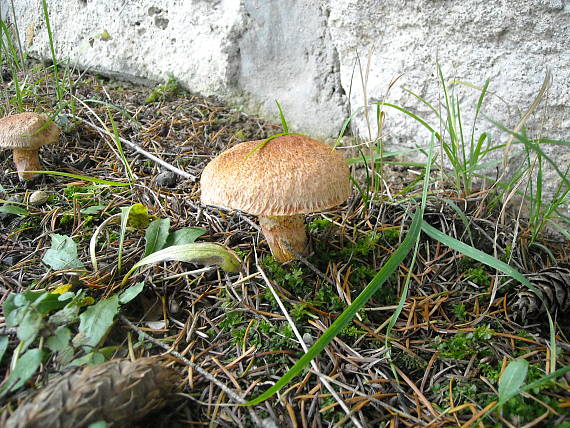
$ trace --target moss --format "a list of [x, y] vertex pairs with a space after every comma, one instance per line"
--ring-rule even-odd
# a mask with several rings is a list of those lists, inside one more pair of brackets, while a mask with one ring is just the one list
[[485, 345], [492, 337], [494, 331], [487, 326], [481, 325], [476, 328], [474, 332], [466, 333], [460, 333], [456, 334], [451, 338], [445, 341], [442, 341], [440, 336], [440, 342], [435, 346], [440, 352], [443, 357], [459, 360], [464, 360], [469, 359], [474, 355], [485, 356], [489, 354], [490, 352]]

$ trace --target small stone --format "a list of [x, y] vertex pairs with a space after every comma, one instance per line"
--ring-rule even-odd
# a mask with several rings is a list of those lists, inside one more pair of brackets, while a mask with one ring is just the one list
[[304, 342], [307, 346], [312, 346], [314, 342], [314, 340], [312, 336], [308, 333], [304, 333], [302, 337], [302, 338]]
[[46, 203], [49, 198], [49, 194], [46, 192], [42, 190], [37, 190], [30, 195], [29, 202], [32, 205], [36, 206], [40, 206]]
[[177, 176], [174, 172], [167, 170], [160, 172], [156, 177], [156, 184], [161, 187], [174, 187], [176, 184], [177, 180]]

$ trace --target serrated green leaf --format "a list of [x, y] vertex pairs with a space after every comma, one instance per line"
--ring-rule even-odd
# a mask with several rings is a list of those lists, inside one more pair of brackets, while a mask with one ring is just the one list
[[169, 234], [170, 220], [167, 218], [163, 219], [159, 219], [152, 221], [146, 230], [145, 237], [145, 249], [144, 256], [146, 256], [157, 251], [161, 250], [165, 245]]
[[508, 364], [500, 378], [499, 377], [498, 388], [499, 398], [498, 405], [501, 405], [505, 403], [511, 398], [518, 394], [522, 385], [523, 385], [527, 375], [529, 363], [524, 359], [515, 359]]
[[0, 336], [0, 363], [1, 363], [6, 351], [8, 347], [9, 341], [9, 336], [5, 335], [6, 336]]
[[0, 388], [0, 397], [4, 396], [7, 392], [16, 390], [22, 386], [27, 380], [33, 376], [38, 369], [43, 359], [43, 351], [36, 349], [31, 349], [21, 356], [16, 363], [14, 369], [10, 374], [8, 378]]
[[176, 245], [182, 245], [192, 243], [198, 238], [203, 235], [207, 232], [205, 229], [192, 227], [187, 227], [171, 232], [168, 237], [166, 242], [165, 247]]
[[56, 234], [51, 234], [52, 241], [51, 248], [47, 250], [42, 259], [42, 262], [55, 270], [76, 269], [85, 270], [83, 263], [78, 259], [77, 246], [75, 242], [68, 236]]
[[119, 303], [121, 304], [125, 304], [131, 301], [132, 300], [141, 293], [144, 287], [144, 282], [141, 282], [134, 286], [127, 288], [119, 297]]
[[119, 306], [119, 302], [118, 295], [115, 294], [108, 298], [99, 302], [85, 310], [80, 316], [79, 335], [76, 340], [81, 345], [89, 347], [96, 347], [105, 336], [113, 324], [114, 318], [118, 312]]
[[4, 206], [0, 206], [0, 213], [2, 213], [18, 215], [24, 216], [29, 215], [29, 212], [23, 208], [17, 206], [11, 205], [2, 205]]
[[61, 326], [56, 329], [55, 333], [46, 340], [46, 344], [49, 349], [54, 352], [58, 352], [63, 351], [69, 348], [69, 344], [71, 337], [71, 331], [65, 326]]
[[146, 257], [141, 260], [133, 266], [123, 279], [122, 284], [124, 285], [132, 273], [138, 268], [145, 265], [168, 261], [179, 261], [210, 265], [220, 265], [221, 268], [229, 272], [236, 272], [240, 270], [241, 266], [241, 262], [235, 253], [229, 249], [219, 244], [213, 243], [193, 243], [189, 244], [173, 246], [165, 248]]

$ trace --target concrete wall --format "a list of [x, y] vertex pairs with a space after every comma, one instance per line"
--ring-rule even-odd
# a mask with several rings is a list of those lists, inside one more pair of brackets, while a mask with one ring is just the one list
[[[358, 54], [364, 70], [370, 62], [366, 93], [371, 101], [384, 99], [407, 107], [436, 124], [435, 115], [402, 88], [407, 88], [436, 105], [440, 95], [436, 72], [437, 60], [446, 77], [482, 85], [486, 78], [492, 79], [490, 90], [492, 94], [482, 112], [509, 126], [514, 126], [539, 89], [548, 68], [553, 73], [553, 83], [548, 95], [548, 111], [542, 110], [529, 122], [531, 131], [559, 138], [570, 136], [570, 1], [558, 0], [463, 1], [447, 0], [382, 1], [378, 0], [184, 0], [127, 0], [122, 2], [107, 0], [47, 0], [58, 58], [102, 72], [161, 81], [170, 73], [192, 92], [211, 95], [277, 120], [276, 98], [282, 104], [287, 118], [294, 128], [315, 136], [335, 136], [349, 113], [364, 103], [359, 67], [355, 65]], [[42, 58], [50, 58], [46, 28], [40, 0], [13, 0], [21, 38], [28, 52]], [[406, 146], [426, 143], [428, 135], [420, 126], [396, 111], [387, 110], [386, 130], [393, 145]], [[355, 118], [353, 132], [366, 137], [368, 129], [362, 114]], [[460, 97], [467, 104], [476, 101], [477, 91], [467, 90]], [[12, 2], [2, 0], [2, 15], [6, 14]], [[398, 76], [397, 82], [387, 91], [391, 81]]]

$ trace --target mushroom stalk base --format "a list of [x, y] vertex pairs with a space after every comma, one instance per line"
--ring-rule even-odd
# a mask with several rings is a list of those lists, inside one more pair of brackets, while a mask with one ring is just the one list
[[23, 173], [19, 171], [37, 171], [42, 169], [39, 158], [39, 152], [37, 149], [33, 150], [13, 149], [13, 158], [18, 175], [21, 180], [30, 180], [38, 174], [32, 173]]
[[307, 252], [307, 239], [305, 231], [304, 218], [303, 214], [293, 216], [260, 216], [259, 221], [261, 228], [271, 250], [271, 253], [278, 262], [283, 263], [297, 258], [295, 252], [305, 255]]

